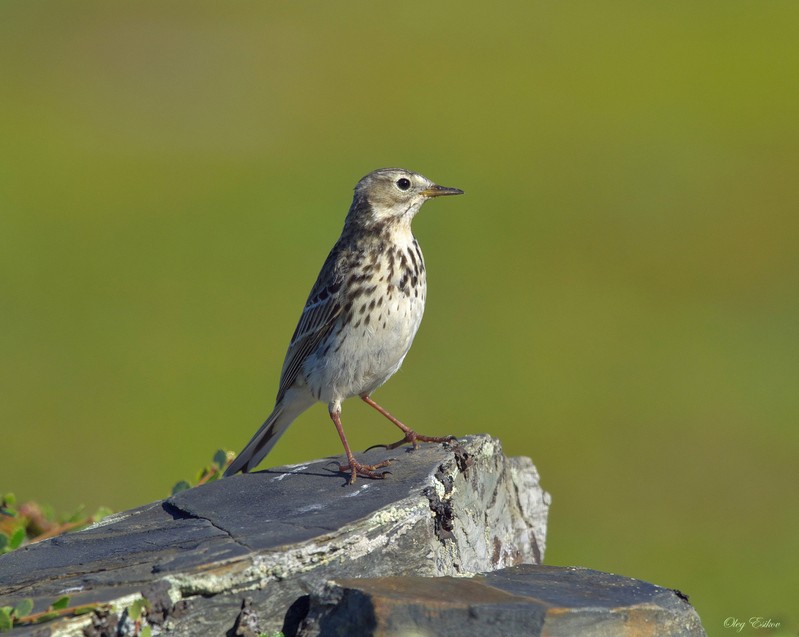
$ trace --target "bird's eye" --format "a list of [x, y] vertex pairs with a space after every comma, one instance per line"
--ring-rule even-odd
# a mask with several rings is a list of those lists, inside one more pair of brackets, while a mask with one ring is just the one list
[[407, 191], [410, 187], [411, 183], [409, 179], [402, 177], [404, 178], [397, 179], [396, 184], [399, 189], [403, 191]]

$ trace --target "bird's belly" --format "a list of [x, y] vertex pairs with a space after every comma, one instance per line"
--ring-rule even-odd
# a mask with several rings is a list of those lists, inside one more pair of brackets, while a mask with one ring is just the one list
[[382, 304], [380, 308], [368, 309], [361, 313], [355, 312], [351, 321], [337, 324], [326, 346], [320, 349], [318, 356], [310, 356], [304, 371], [310, 389], [319, 400], [328, 403], [370, 393], [387, 381], [400, 367], [410, 347], [421, 322], [424, 308], [424, 299], [399, 292]]

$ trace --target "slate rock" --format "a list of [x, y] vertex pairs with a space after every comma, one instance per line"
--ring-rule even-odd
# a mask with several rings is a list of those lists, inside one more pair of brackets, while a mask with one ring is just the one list
[[[537, 471], [528, 458], [506, 458], [498, 441], [485, 435], [467, 437], [456, 443], [395, 450], [374, 449], [358, 457], [369, 464], [396, 456], [387, 480], [359, 480], [351, 487], [336, 469], [340, 457], [230, 477], [176, 494], [172, 497], [114, 515], [85, 530], [36, 543], [0, 557], [0, 606], [12, 606], [22, 598], [32, 598], [36, 613], [60, 596], [68, 593], [71, 605], [107, 603], [119, 617], [136, 599], [145, 596], [157, 610], [147, 619], [156, 629], [168, 628], [171, 635], [226, 634], [241, 617], [243, 599], [250, 598], [249, 612], [256, 614], [258, 628], [268, 633], [298, 626], [308, 607], [308, 591], [326, 580], [341, 577], [403, 575], [437, 576], [470, 574], [528, 562], [540, 562], [544, 554], [549, 496], [541, 488]], [[9, 635], [37, 634], [43, 630], [59, 635], [91, 626], [92, 618], [84, 616], [54, 620], [40, 628], [15, 628]]]
[[512, 635], [559, 637], [616, 637], [620, 635], [645, 635], [649, 637], [704, 637], [705, 633], [697, 614], [681, 593], [638, 580], [583, 568], [528, 565], [519, 565], [472, 577], [443, 577], [427, 578], [418, 576], [346, 579], [332, 581], [311, 595], [309, 612], [298, 634], [302, 637], [331, 637], [341, 635], [357, 635], [361, 637], [410, 637], [414, 636], [505, 637]]

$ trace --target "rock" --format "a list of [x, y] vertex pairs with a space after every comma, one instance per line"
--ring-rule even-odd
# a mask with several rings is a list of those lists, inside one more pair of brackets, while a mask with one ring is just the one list
[[[148, 624], [153, 634], [254, 636], [282, 631], [288, 637], [323, 637], [342, 634], [369, 637], [533, 635], [603, 637], [619, 635], [692, 637], [704, 635], [698, 616], [680, 593], [628, 578], [580, 568], [542, 567], [549, 497], [541, 488], [538, 473], [529, 458], [506, 458], [497, 439], [474, 435], [454, 444], [424, 445], [416, 450], [372, 450], [361, 457], [371, 464], [395, 454], [391, 477], [380, 481], [360, 479], [351, 487], [336, 469], [340, 457], [227, 478], [108, 518], [86, 530], [49, 539], [0, 556], [0, 606], [13, 606], [24, 597], [34, 599], [34, 612], [42, 611], [59, 596], [70, 595], [69, 605], [99, 604], [91, 614], [70, 613], [41, 625], [17, 627], [8, 634], [13, 637], [41, 635], [110, 637], [137, 634]], [[148, 601], [142, 618], [137, 609], [143, 598]]]
[[559, 637], [615, 637], [619, 635], [645, 635], [649, 637], [701, 637], [705, 635], [698, 616], [681, 593], [633, 579], [582, 568], [520, 565], [469, 578], [407, 576], [335, 580], [311, 595], [309, 612], [299, 632], [299, 637], [332, 637], [340, 635], [357, 635], [361, 637], [400, 637], [456, 635], [460, 637], [505, 637], [512, 635]]
[[[36, 543], [0, 557], [0, 606], [12, 606], [22, 598], [34, 599], [36, 613], [62, 595], [70, 595], [70, 605], [108, 603], [107, 612], [122, 616], [135, 600], [145, 596], [152, 606], [146, 619], [155, 629], [168, 628], [173, 635], [224, 634], [237, 623], [237, 630], [249, 630], [250, 623], [266, 633], [282, 630], [290, 635], [308, 612], [308, 592], [326, 580], [364, 576], [454, 576], [489, 571], [523, 563], [540, 563], [543, 557], [549, 496], [540, 487], [538, 474], [528, 458], [506, 458], [497, 439], [473, 435], [453, 444], [420, 446], [417, 450], [372, 450], [359, 457], [370, 464], [395, 455], [391, 476], [381, 481], [361, 479], [351, 487], [336, 469], [340, 457], [231, 477], [108, 518], [85, 530]], [[37, 634], [44, 626], [54, 635], [78, 634], [98, 619], [92, 614], [54, 619], [42, 627], [16, 627], [9, 635]], [[251, 605], [242, 608], [243, 598], [251, 598]]]

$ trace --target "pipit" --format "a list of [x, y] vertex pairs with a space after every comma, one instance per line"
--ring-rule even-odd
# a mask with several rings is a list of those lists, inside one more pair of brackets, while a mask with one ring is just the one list
[[422, 318], [426, 296], [426, 272], [421, 249], [411, 230], [411, 222], [426, 200], [434, 197], [463, 194], [462, 190], [437, 185], [420, 174], [397, 168], [375, 170], [359, 181], [341, 235], [329, 254], [310, 293], [286, 354], [274, 410], [225, 472], [225, 477], [257, 466], [296, 417], [318, 401], [325, 402], [343, 445], [349, 465], [339, 465], [339, 471], [350, 473], [349, 484], [354, 483], [358, 475], [371, 478], [384, 478], [387, 472], [376, 472], [391, 461], [370, 465], [360, 464], [351, 451], [341, 423], [341, 402], [357, 395], [402, 430], [404, 437], [387, 448], [395, 448], [405, 443], [442, 442], [452, 438], [419, 435], [372, 400], [371, 394], [397, 372], [410, 348]]

